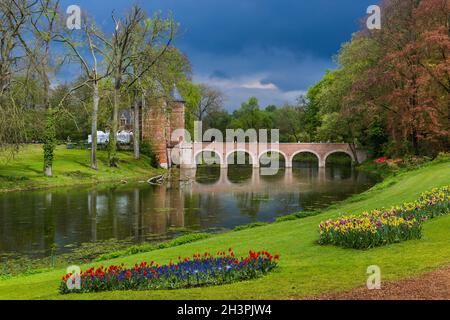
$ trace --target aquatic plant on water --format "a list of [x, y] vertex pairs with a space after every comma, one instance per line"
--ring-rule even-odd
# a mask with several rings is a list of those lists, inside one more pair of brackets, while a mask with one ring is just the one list
[[[280, 255], [272, 255], [266, 251], [250, 251], [247, 257], [237, 259], [231, 247], [228, 252], [220, 251], [214, 256], [207, 252], [200, 254], [194, 254], [192, 258], [184, 258], [178, 257], [178, 262], [165, 265], [143, 262], [136, 264], [131, 268], [126, 268], [124, 264], [96, 268], [92, 267], [77, 274], [70, 273], [63, 276], [59, 288], [61, 294], [93, 292], [119, 290], [175, 289], [211, 285], [216, 285], [257, 278], [266, 274], [276, 267]], [[75, 285], [78, 281], [79, 286], [68, 286], [68, 282]]]

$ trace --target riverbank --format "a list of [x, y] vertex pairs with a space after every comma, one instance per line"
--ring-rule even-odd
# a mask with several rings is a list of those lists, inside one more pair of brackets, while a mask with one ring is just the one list
[[126, 181], [146, 180], [151, 177], [163, 172], [163, 169], [155, 169], [150, 164], [150, 159], [143, 155], [140, 160], [134, 160], [132, 152], [118, 152], [119, 165], [116, 169], [108, 166], [107, 155], [107, 151], [98, 151], [98, 170], [92, 170], [90, 167], [90, 150], [68, 149], [64, 146], [58, 146], [55, 151], [55, 158], [53, 168], [53, 177], [44, 177], [42, 169], [43, 164], [42, 153], [42, 145], [26, 145], [11, 159], [8, 154], [0, 154], [0, 192], [6, 192], [42, 189], [80, 185], [85, 185]]
[[367, 278], [367, 266], [376, 264], [380, 266], [383, 280], [393, 280], [419, 275], [450, 264], [449, 232], [450, 216], [440, 217], [424, 224], [423, 239], [408, 241], [364, 251], [317, 245], [318, 225], [322, 220], [337, 217], [341, 212], [356, 213], [375, 208], [387, 207], [416, 199], [423, 191], [448, 184], [450, 180], [450, 160], [426, 164], [421, 168], [397, 174], [388, 178], [368, 191], [332, 206], [318, 215], [254, 228], [212, 236], [206, 239], [184, 245], [132, 255], [100, 262], [95, 265], [104, 265], [125, 263], [130, 266], [137, 262], [153, 260], [158, 263], [163, 264], [182, 256], [205, 251], [215, 252], [232, 247], [238, 256], [245, 256], [250, 249], [256, 250], [264, 249], [281, 255], [280, 266], [277, 270], [263, 278], [250, 281], [214, 287], [197, 288], [177, 290], [106, 292], [94, 294], [75, 294], [62, 296], [58, 294], [58, 284], [65, 270], [60, 268], [48, 272], [27, 276], [20, 276], [0, 281], [0, 298], [17, 299], [300, 299], [335, 292], [346, 291], [365, 285]]
[[[186, 177], [192, 177], [193, 171], [171, 170], [170, 181], [162, 187], [140, 182], [120, 183], [104, 183], [96, 185], [69, 187], [33, 191], [4, 193], [0, 195], [1, 208], [0, 220], [3, 230], [0, 234], [0, 278], [25, 273], [29, 274], [46, 271], [50, 268], [64, 268], [68, 263], [80, 265], [93, 262], [98, 256], [129, 249], [134, 253], [142, 252], [141, 244], [145, 250], [159, 242], [203, 232], [216, 234], [252, 226], [277, 220], [293, 218], [287, 214], [316, 210], [322, 210], [332, 204], [369, 189], [379, 180], [357, 172], [349, 166], [329, 165], [326, 170], [319, 170], [314, 166], [289, 170], [282, 169], [276, 176], [267, 177], [251, 167], [231, 167], [225, 172], [219, 168], [198, 168], [195, 172], [195, 179]], [[119, 257], [109, 254], [108, 259]]]

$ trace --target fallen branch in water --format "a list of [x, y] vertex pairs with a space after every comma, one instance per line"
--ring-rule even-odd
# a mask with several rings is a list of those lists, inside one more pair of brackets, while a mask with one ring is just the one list
[[147, 184], [148, 183], [152, 185], [159, 185], [163, 184], [166, 180], [167, 176], [166, 174], [162, 174], [151, 178], [147, 180]]

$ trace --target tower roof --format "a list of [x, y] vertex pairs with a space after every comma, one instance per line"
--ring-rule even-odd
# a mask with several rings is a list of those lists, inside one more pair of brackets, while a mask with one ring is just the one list
[[170, 97], [176, 102], [185, 102], [184, 98], [183, 98], [178, 89], [175, 83], [173, 87], [170, 91]]

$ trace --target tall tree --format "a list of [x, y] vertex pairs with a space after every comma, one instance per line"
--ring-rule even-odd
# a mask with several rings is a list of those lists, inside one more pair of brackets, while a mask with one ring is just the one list
[[166, 53], [170, 51], [170, 46], [176, 31], [176, 26], [172, 18], [163, 19], [158, 11], [152, 18], [145, 16], [137, 25], [131, 46], [130, 68], [128, 71], [128, 77], [127, 89], [132, 91], [133, 99], [133, 143], [134, 157], [136, 160], [140, 158], [140, 109], [144, 110], [146, 106], [146, 96], [145, 79], [151, 76], [153, 67], [163, 59]]
[[363, 30], [353, 35], [352, 41], [343, 45], [337, 57], [338, 69], [328, 72], [322, 80], [310, 89], [308, 95], [310, 102], [309, 107], [314, 115], [319, 115], [320, 125], [317, 129], [317, 134], [330, 140], [341, 139], [347, 142], [358, 143], [370, 148], [375, 154], [386, 153], [390, 155], [421, 154], [435, 155], [439, 150], [446, 150], [450, 145], [449, 114], [449, 78], [450, 62], [448, 54], [450, 50], [449, 29], [449, 3], [445, 0], [429, 0], [425, 1], [407, 0], [385, 0], [383, 4], [383, 24], [381, 30]]
[[[20, 39], [22, 33], [26, 27], [31, 15], [31, 9], [35, 3], [22, 0], [6, 0], [0, 2], [0, 148], [9, 147], [14, 146], [13, 150], [17, 150], [18, 145], [25, 140], [24, 134], [23, 111], [21, 105], [16, 103], [16, 98], [15, 93], [12, 87], [14, 80], [20, 80], [13, 75], [24, 72], [20, 69], [23, 67], [23, 57]], [[23, 82], [26, 82], [23, 76]]]
[[233, 112], [233, 119], [231, 122], [231, 126], [237, 129], [239, 128], [244, 130], [253, 129], [257, 130], [267, 128], [271, 128], [273, 125], [269, 116], [263, 112], [260, 108], [258, 100], [256, 97], [252, 97], [246, 102], [242, 103], [240, 108]]
[[[28, 22], [29, 32], [19, 35], [19, 38], [28, 58], [30, 64], [30, 68], [36, 72], [42, 84], [44, 93], [44, 98], [43, 105], [46, 111], [47, 115], [46, 123], [43, 136], [44, 168], [44, 174], [51, 178], [53, 164], [56, 135], [55, 124], [56, 122], [57, 110], [53, 109], [51, 103], [51, 77], [55, 74], [59, 64], [55, 58], [55, 54], [51, 50], [55, 37], [61, 32], [62, 22], [60, 12], [60, 0], [40, 0], [35, 2], [32, 8], [32, 14]], [[35, 41], [30, 41], [30, 36]]]
[[99, 86], [101, 80], [109, 76], [111, 70], [107, 67], [100, 68], [99, 61], [104, 61], [108, 54], [108, 47], [101, 32], [96, 26], [93, 20], [85, 16], [82, 25], [82, 33], [81, 37], [77, 37], [77, 31], [71, 33], [67, 35], [59, 35], [56, 40], [65, 43], [68, 48], [72, 52], [71, 57], [81, 65], [85, 80], [74, 89], [75, 90], [83, 86], [88, 85], [92, 88], [92, 102], [91, 125], [91, 135], [92, 141], [91, 146], [90, 159], [91, 169], [98, 170], [97, 159], [97, 140], [98, 114], [100, 97]]
[[212, 113], [219, 112], [223, 107], [223, 103], [224, 99], [223, 94], [219, 90], [209, 86], [205, 84], [200, 84], [199, 86], [201, 98], [196, 107], [194, 113], [197, 121], [203, 121], [205, 117]]
[[389, 0], [384, 2], [384, 21], [383, 28], [376, 32], [369, 32], [368, 37], [377, 43], [382, 50], [382, 55], [377, 65], [369, 70], [366, 85], [379, 92], [377, 104], [384, 107], [387, 111], [387, 123], [397, 152], [418, 154], [426, 151], [431, 144], [438, 144], [442, 141], [446, 141], [447, 147], [450, 136], [448, 118], [449, 102], [449, 76], [450, 63], [448, 56], [450, 46], [448, 26], [449, 9], [449, 2], [444, 0], [414, 1]]
[[123, 18], [117, 18], [113, 13], [112, 18], [115, 24], [115, 30], [110, 43], [111, 53], [109, 60], [112, 71], [112, 76], [114, 80], [113, 103], [112, 118], [108, 149], [109, 155], [109, 165], [112, 167], [116, 167], [118, 163], [117, 152], [118, 113], [119, 113], [122, 86], [125, 75], [131, 64], [133, 39], [139, 25], [145, 18], [144, 12], [139, 7], [134, 6], [131, 11]]
[[[280, 140], [284, 142], [297, 142], [306, 138], [304, 132], [304, 124], [305, 112], [303, 106], [296, 106], [286, 105], [280, 108], [279, 108], [274, 111], [274, 127], [279, 128]], [[266, 110], [267, 113], [267, 107]]]

